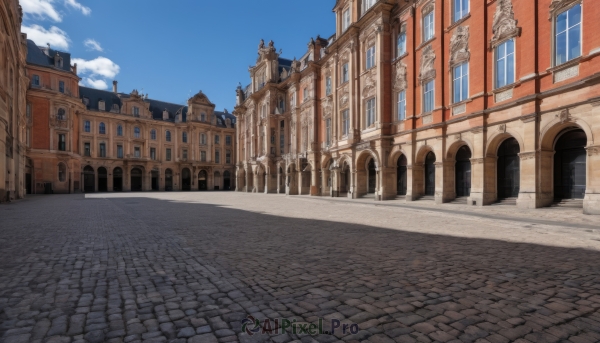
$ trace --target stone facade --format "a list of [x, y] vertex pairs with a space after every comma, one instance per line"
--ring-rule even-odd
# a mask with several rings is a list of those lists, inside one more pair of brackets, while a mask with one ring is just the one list
[[36, 46], [30, 40], [28, 45], [27, 71], [29, 88], [27, 92], [27, 107], [31, 115], [27, 130], [29, 139], [28, 156], [31, 182], [29, 192], [36, 194], [50, 193], [188, 190], [226, 190], [234, 188], [235, 117], [227, 112], [219, 112], [202, 91], [188, 100], [187, 105], [174, 104], [151, 99], [135, 90], [130, 93], [118, 93], [117, 82], [113, 82], [113, 91], [104, 91], [78, 86], [77, 65], [70, 66], [70, 54]]
[[[328, 39], [311, 39], [307, 52], [298, 62], [280, 58], [272, 43], [267, 46], [261, 41], [256, 65], [250, 68], [251, 85], [237, 90], [237, 106], [234, 113], [239, 119], [237, 174], [237, 191], [333, 196], [366, 197], [383, 200], [405, 197], [406, 201], [431, 199], [439, 203], [461, 201], [471, 205], [482, 206], [505, 200], [526, 208], [540, 208], [561, 201], [583, 207], [585, 213], [600, 214], [600, 146], [596, 137], [600, 135], [600, 72], [600, 36], [590, 34], [600, 28], [600, 9], [593, 0], [541, 0], [537, 2], [506, 0], [480, 2], [470, 1], [470, 7], [462, 9], [453, 7], [464, 2], [432, 0], [372, 1], [337, 0], [334, 9], [337, 20], [336, 33]], [[565, 43], [563, 21], [569, 16], [570, 43]]]
[[0, 202], [22, 198], [25, 193], [25, 155], [26, 151], [25, 142], [26, 111], [25, 100], [25, 92], [28, 84], [24, 70], [26, 50], [25, 39], [20, 30], [22, 18], [22, 11], [17, 0], [9, 0], [0, 2]]

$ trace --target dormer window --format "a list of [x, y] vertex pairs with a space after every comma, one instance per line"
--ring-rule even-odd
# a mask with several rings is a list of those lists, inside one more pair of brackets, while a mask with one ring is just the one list
[[118, 113], [120, 112], [120, 109], [118, 104], [113, 104], [112, 107], [111, 112]]
[[85, 97], [84, 97], [82, 101], [84, 102], [82, 103], [86, 106], [89, 106], [89, 98]]
[[101, 111], [105, 111], [105, 101], [103, 100], [99, 100], [98, 105], [98, 109]]
[[134, 117], [138, 117], [140, 116], [139, 109], [138, 107], [134, 106], [132, 109], [132, 113]]

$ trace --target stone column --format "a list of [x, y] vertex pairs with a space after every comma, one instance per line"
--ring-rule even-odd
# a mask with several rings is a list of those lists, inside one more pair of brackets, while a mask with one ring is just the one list
[[130, 167], [128, 166], [124, 166], [123, 169], [123, 176], [122, 181], [123, 187], [123, 191], [131, 191], [131, 184], [130, 171]]
[[434, 198], [436, 204], [441, 204], [447, 202], [455, 198], [455, 192], [453, 189], [454, 181], [444, 177], [448, 175], [450, 170], [453, 170], [454, 166], [454, 161], [445, 161], [443, 162], [435, 162], [435, 194]]
[[[553, 151], [541, 151], [539, 155], [536, 153], [537, 147], [536, 141], [538, 136], [537, 133], [537, 123], [534, 117], [523, 122], [523, 129], [524, 147], [520, 154], [520, 189], [517, 204], [520, 208], [535, 208], [550, 205], [553, 201], [553, 178], [552, 173], [553, 169]], [[537, 166], [538, 157], [539, 161], [540, 173], [544, 173], [548, 175], [540, 180], [538, 172]], [[545, 190], [547, 194], [542, 201], [542, 194]], [[540, 183], [540, 189], [538, 189], [538, 180]]]
[[587, 214], [600, 215], [600, 145], [585, 148], [587, 149], [586, 175], [586, 191], [583, 203], [584, 207], [584, 213]]
[[468, 205], [484, 206], [485, 202], [485, 165], [484, 134], [483, 130], [477, 130], [473, 132], [473, 148], [471, 162], [471, 193], [467, 200]]
[[107, 175], [107, 191], [110, 192], [114, 192], [113, 174], [114, 168], [110, 170]]
[[397, 186], [395, 185], [397, 182], [397, 177], [396, 173], [397, 169], [396, 167], [385, 167], [379, 169], [381, 170], [378, 174], [378, 176], [381, 176], [381, 200], [394, 200], [397, 196]]
[[317, 173], [318, 171], [316, 167], [313, 167], [311, 170], [311, 181], [310, 190], [309, 194], [312, 196], [316, 196], [319, 195], [319, 191], [317, 186], [318, 182], [318, 177]]
[[[416, 196], [414, 184], [415, 167], [412, 165], [408, 165], [407, 168], [407, 192], [405, 197], [405, 201], [412, 201], [416, 200]], [[417, 166], [416, 170], [420, 170]]]

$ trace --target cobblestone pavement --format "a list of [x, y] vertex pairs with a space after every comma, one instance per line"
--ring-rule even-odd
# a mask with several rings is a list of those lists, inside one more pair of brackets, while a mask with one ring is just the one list
[[[600, 220], [571, 211], [545, 210], [525, 212], [507, 208], [489, 208], [496, 217], [487, 219], [456, 207], [456, 213], [408, 207], [375, 206], [371, 203], [267, 195], [216, 193], [166, 193], [83, 195], [35, 197], [0, 207], [0, 341], [8, 343], [25, 342], [305, 342], [492, 342], [600, 342], [600, 228], [593, 228]], [[248, 335], [241, 332], [241, 320], [250, 314], [259, 319], [287, 318], [313, 323], [324, 317], [327, 331], [332, 319], [360, 327], [357, 334], [313, 335], [288, 333], [277, 335]], [[553, 225], [524, 220], [529, 212], [531, 218], [542, 217]]]

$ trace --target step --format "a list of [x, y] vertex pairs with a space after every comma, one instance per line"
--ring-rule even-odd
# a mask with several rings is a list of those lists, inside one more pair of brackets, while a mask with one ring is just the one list
[[517, 203], [517, 199], [516, 197], [513, 197], [509, 198], [500, 199], [494, 204], [497, 205], [516, 205]]
[[583, 208], [583, 199], [558, 199], [550, 206], [555, 207], [578, 208]]
[[423, 196], [418, 199], [420, 201], [435, 201], [435, 196], [429, 195], [427, 196]]
[[466, 205], [468, 200], [468, 197], [458, 197], [448, 203], [457, 204], [462, 204]]

